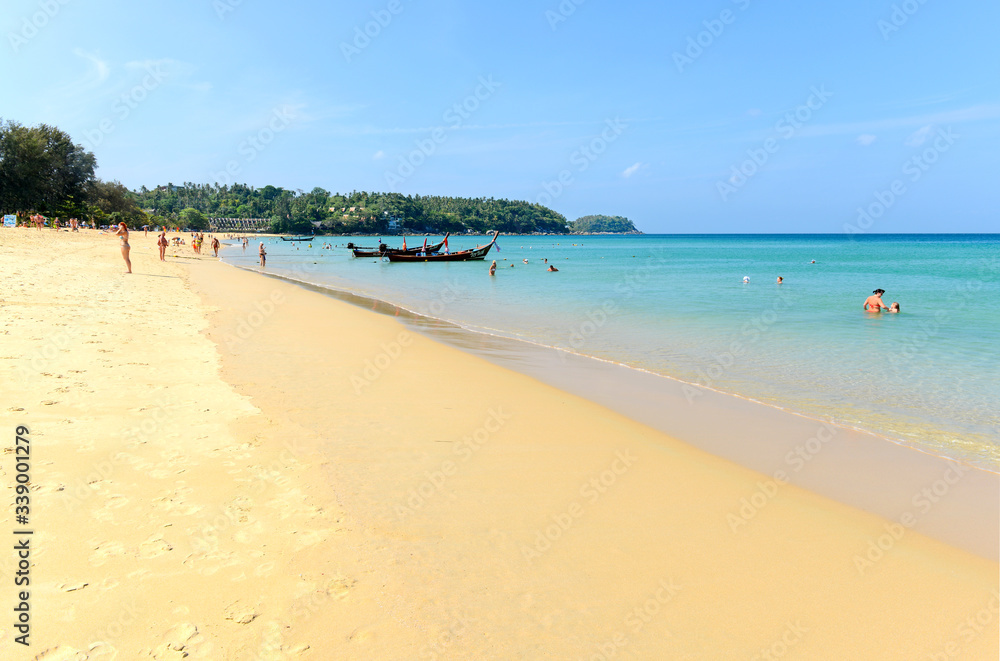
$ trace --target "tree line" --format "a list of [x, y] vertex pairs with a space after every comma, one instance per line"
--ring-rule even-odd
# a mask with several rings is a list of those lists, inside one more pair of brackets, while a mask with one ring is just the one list
[[58, 128], [43, 124], [31, 127], [0, 119], [0, 213], [19, 213], [25, 220], [34, 213], [63, 218], [74, 217], [106, 225], [125, 220], [130, 226], [160, 225], [198, 230], [208, 229], [208, 217], [269, 219], [272, 233], [382, 234], [395, 232], [434, 233], [497, 230], [506, 233], [605, 231], [636, 231], [630, 220], [619, 217], [585, 217], [572, 224], [561, 214], [541, 205], [525, 201], [481, 197], [470, 198], [359, 191], [333, 193], [317, 186], [308, 192], [271, 186], [256, 188], [243, 184], [224, 185], [187, 182], [180, 185], [169, 184], [132, 191], [116, 181], [103, 181], [96, 177], [97, 159]]
[[94, 176], [97, 165], [95, 156], [73, 141], [68, 134], [55, 127], [44, 124], [33, 127], [26, 127], [17, 122], [0, 120], [0, 212], [7, 214], [17, 213], [25, 221], [30, 214], [38, 213], [52, 217], [91, 219], [102, 224], [123, 221], [138, 225], [146, 221], [146, 215], [138, 205], [134, 194], [118, 182], [105, 182]]
[[153, 209], [155, 214], [171, 217], [185, 209], [194, 209], [207, 217], [262, 218], [271, 219], [271, 230], [280, 233], [358, 233], [379, 234], [407, 230], [423, 233], [433, 233], [498, 230], [509, 233], [549, 232], [562, 233], [567, 232], [567, 222], [564, 216], [544, 206], [523, 201], [489, 198], [469, 198], [358, 191], [335, 193], [317, 187], [308, 192], [271, 186], [255, 188], [242, 184], [226, 185], [186, 183], [178, 186], [171, 183], [150, 190], [144, 187], [135, 193], [141, 207]]

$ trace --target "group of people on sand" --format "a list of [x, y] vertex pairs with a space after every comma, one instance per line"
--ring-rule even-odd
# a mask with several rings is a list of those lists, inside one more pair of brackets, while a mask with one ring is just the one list
[[[112, 228], [115, 231], [112, 233], [120, 238], [120, 250], [127, 269], [126, 273], [132, 273], [131, 269], [129, 235], [129, 230], [124, 222], [120, 222], [117, 226]], [[170, 242], [164, 230], [159, 233], [156, 243], [158, 249], [160, 261], [165, 261], [165, 252]], [[203, 233], [198, 233], [192, 244], [196, 252], [200, 253], [201, 242], [204, 238]], [[212, 237], [211, 244], [214, 251], [214, 255], [218, 258], [218, 252], [221, 245], [217, 237]], [[173, 237], [174, 245], [183, 244], [183, 240]], [[261, 244], [261, 249], [263, 252], [263, 244]]]
[[[197, 254], [201, 254], [201, 248], [205, 240], [205, 236], [203, 232], [198, 232], [196, 233], [192, 233], [192, 248]], [[218, 257], [218, 251], [221, 245], [217, 237], [213, 236], [211, 237], [210, 246], [212, 247], [215, 257]]]
[[[58, 230], [62, 229], [64, 222], [66, 227], [72, 232], [78, 232], [81, 225], [81, 222], [76, 218], [71, 218], [66, 221], [62, 221], [57, 217], [52, 218], [51, 229]], [[38, 231], [41, 231], [43, 226], [47, 224], [49, 219], [40, 214], [35, 214], [30, 216], [30, 220], [35, 226]], [[86, 221], [82, 225], [86, 227]]]
[[[489, 271], [489, 275], [494, 276], [496, 273], [497, 268], [497, 264], [496, 260], [493, 260], [490, 266]], [[546, 271], [549, 272], [558, 272], [559, 268], [558, 270], [554, 265], [549, 265]], [[529, 262], [527, 258], [523, 259], [523, 263], [528, 264]], [[509, 266], [513, 269], [514, 265], [512, 262]], [[548, 263], [547, 258], [543, 262]]]

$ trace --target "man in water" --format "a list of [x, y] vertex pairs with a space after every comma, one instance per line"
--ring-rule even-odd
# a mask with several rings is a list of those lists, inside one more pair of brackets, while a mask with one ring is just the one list
[[881, 297], [886, 291], [880, 288], [873, 291], [873, 294], [866, 299], [863, 309], [867, 311], [879, 312], [883, 309], [889, 309], [889, 306], [887, 306], [882, 302]]

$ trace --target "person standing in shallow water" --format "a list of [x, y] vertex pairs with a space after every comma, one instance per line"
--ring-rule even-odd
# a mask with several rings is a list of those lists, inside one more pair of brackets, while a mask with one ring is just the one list
[[119, 223], [116, 235], [120, 237], [121, 244], [120, 242], [121, 253], [127, 267], [127, 273], [132, 273], [131, 268], [130, 255], [130, 246], [128, 242], [128, 236], [129, 234], [125, 222]]
[[261, 242], [259, 248], [260, 268], [264, 268], [266, 264], [266, 252], [265, 247], [263, 242]]
[[864, 304], [864, 310], [875, 312], [879, 312], [883, 309], [889, 309], [889, 306], [887, 306], [882, 302], [881, 297], [886, 291], [880, 288], [873, 291], [873, 294], [867, 298]]

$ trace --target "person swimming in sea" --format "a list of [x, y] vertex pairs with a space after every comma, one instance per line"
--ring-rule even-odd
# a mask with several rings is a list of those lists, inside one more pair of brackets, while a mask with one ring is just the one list
[[879, 312], [883, 309], [889, 309], [881, 299], [882, 295], [886, 291], [880, 288], [873, 291], [873, 294], [867, 298], [864, 304], [863, 309], [867, 311]]
[[899, 313], [900, 311], [900, 306], [898, 302], [893, 302], [890, 306], [888, 310], [891, 313]]
[[489, 268], [489, 275], [494, 276], [496, 272], [497, 267], [496, 260], [493, 260]]

